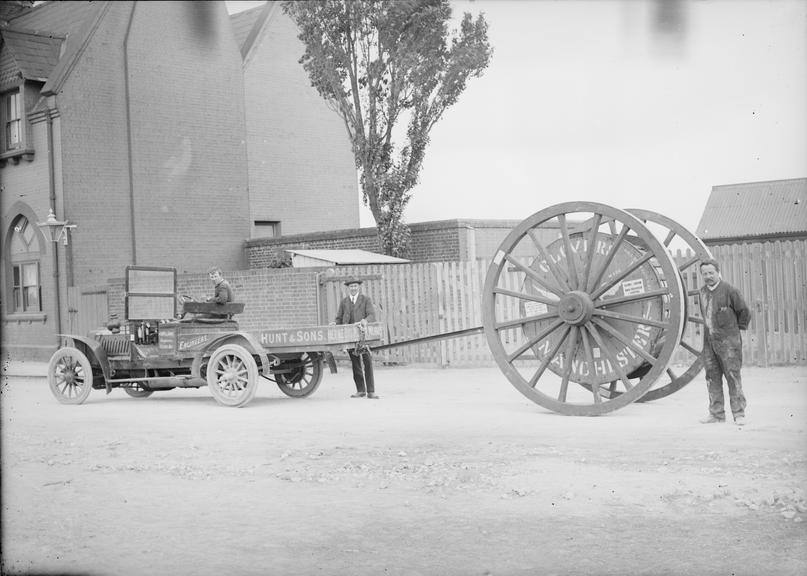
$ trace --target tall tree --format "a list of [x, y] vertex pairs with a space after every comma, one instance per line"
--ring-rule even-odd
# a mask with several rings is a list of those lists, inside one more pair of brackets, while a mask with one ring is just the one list
[[285, 1], [282, 9], [296, 22], [305, 51], [300, 61], [318, 92], [342, 118], [351, 141], [364, 201], [373, 214], [385, 254], [405, 256], [410, 232], [402, 216], [419, 176], [429, 139], [429, 133], [448, 107], [456, 103], [470, 77], [478, 77], [488, 65], [492, 52], [487, 36], [487, 23], [481, 14], [474, 20], [468, 12], [463, 15], [458, 31], [449, 32], [451, 9], [448, 0], [322, 0], [305, 2]]

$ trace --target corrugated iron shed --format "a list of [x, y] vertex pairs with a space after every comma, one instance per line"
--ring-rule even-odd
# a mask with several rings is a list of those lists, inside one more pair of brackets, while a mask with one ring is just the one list
[[702, 240], [731, 239], [801, 235], [807, 234], [807, 178], [790, 179], [716, 186], [713, 187], [697, 229], [697, 234]]
[[376, 264], [389, 264], [406, 263], [410, 261], [408, 260], [358, 249], [286, 249], [292, 256], [292, 267], [309, 267], [343, 265]]

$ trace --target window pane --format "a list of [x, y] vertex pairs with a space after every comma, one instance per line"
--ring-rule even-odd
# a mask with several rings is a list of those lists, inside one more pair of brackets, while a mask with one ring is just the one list
[[280, 236], [280, 221], [265, 221], [257, 220], [254, 221], [255, 229], [254, 233], [256, 238], [276, 237]]
[[38, 259], [39, 253], [39, 247], [35, 240], [35, 229], [25, 217], [20, 217], [15, 223], [10, 241], [9, 249], [10, 255], [14, 257], [13, 260], [18, 262], [21, 260], [33, 260]]
[[25, 287], [25, 311], [40, 311], [39, 300], [39, 293], [38, 286], [34, 286], [30, 287]]
[[20, 217], [15, 223], [10, 244], [10, 252], [12, 255], [17, 254], [26, 254], [28, 251], [28, 244], [25, 240], [23, 234], [30, 229], [28, 221], [25, 217]]
[[14, 311], [23, 311], [22, 305], [21, 298], [21, 289], [17, 287], [13, 288], [13, 293]]
[[15, 92], [11, 93], [6, 96], [6, 112], [8, 120], [17, 120], [21, 118], [19, 103], [20, 101], [20, 95], [19, 90]]
[[13, 266], [13, 287], [17, 287], [21, 286], [21, 270], [20, 266]]
[[21, 235], [16, 232], [12, 236], [10, 246], [10, 253], [13, 255], [27, 254], [28, 250]]
[[15, 120], [7, 123], [7, 129], [6, 134], [8, 145], [9, 147], [13, 147], [19, 144], [20, 140], [20, 124], [19, 120]]
[[27, 287], [30, 286], [38, 286], [38, 267], [37, 263], [29, 263], [24, 265], [23, 273], [24, 273], [23, 281], [23, 285]]
[[25, 227], [21, 231], [21, 235], [23, 239], [25, 244], [29, 247], [29, 251], [30, 249], [31, 243], [34, 237], [33, 227], [29, 225], [27, 219], [24, 219], [25, 223]]

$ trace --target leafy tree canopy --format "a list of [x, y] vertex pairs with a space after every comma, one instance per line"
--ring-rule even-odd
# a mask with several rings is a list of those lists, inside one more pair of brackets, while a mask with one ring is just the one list
[[[296, 22], [305, 51], [300, 61], [318, 92], [342, 118], [350, 138], [362, 189], [363, 200], [373, 213], [385, 253], [404, 257], [409, 234], [402, 216], [424, 160], [430, 131], [448, 107], [456, 103], [469, 78], [480, 76], [489, 63], [492, 52], [487, 36], [487, 24], [482, 14], [475, 19], [465, 12], [457, 30], [449, 34], [451, 10], [448, 0], [322, 0], [305, 2], [285, 1], [282, 9]], [[405, 136], [400, 135], [406, 124]]]

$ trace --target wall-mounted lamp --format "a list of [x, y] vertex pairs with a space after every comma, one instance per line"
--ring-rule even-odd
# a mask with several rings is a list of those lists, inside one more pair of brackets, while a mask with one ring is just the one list
[[78, 225], [73, 224], [69, 224], [67, 220], [63, 221], [57, 220], [52, 207], [45, 222], [36, 223], [40, 227], [48, 229], [50, 242], [57, 242], [61, 239], [63, 239], [63, 245], [68, 246], [69, 231]]

